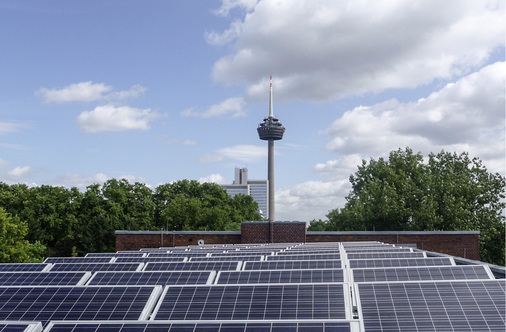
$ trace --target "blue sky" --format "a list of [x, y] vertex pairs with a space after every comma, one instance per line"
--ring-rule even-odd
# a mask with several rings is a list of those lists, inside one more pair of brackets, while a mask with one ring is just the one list
[[141, 182], [153, 188], [162, 183], [186, 179], [230, 184], [236, 167], [248, 167], [251, 180], [267, 178], [267, 143], [259, 140], [255, 127], [268, 115], [269, 75], [273, 75], [274, 113], [287, 129], [283, 140], [276, 142], [276, 219], [308, 221], [325, 217], [329, 210], [343, 206], [350, 187], [348, 179], [363, 159], [377, 158], [407, 146], [425, 155], [442, 150], [464, 152], [481, 159], [490, 171], [505, 174], [505, 6], [503, 0], [347, 1], [320, 0], [276, 1], [238, 0], [206, 1], [184, 0], [164, 1], [4, 1], [0, 2], [0, 182], [85, 187], [115, 177]]

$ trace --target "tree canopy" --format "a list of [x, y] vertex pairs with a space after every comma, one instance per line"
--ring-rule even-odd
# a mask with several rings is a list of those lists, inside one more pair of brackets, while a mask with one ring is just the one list
[[[482, 260], [504, 266], [505, 252], [505, 178], [499, 174], [489, 173], [479, 158], [470, 158], [467, 153], [458, 154], [442, 151], [437, 154], [430, 153], [426, 163], [422, 155], [408, 148], [390, 152], [388, 159], [381, 158], [377, 160], [363, 161], [356, 172], [349, 177], [352, 187], [344, 207], [329, 211], [325, 225], [325, 230], [377, 230], [449, 231], [480, 230], [480, 254]], [[316, 226], [321, 230], [323, 226], [319, 222]]]
[[[257, 203], [249, 196], [239, 195], [231, 198], [225, 190], [216, 184], [185, 180], [158, 186], [154, 191], [144, 184], [137, 182], [133, 184], [124, 179], [111, 179], [102, 184], [91, 184], [84, 193], [74, 187], [70, 188], [44, 185], [37, 187], [30, 187], [20, 184], [8, 185], [0, 182], [0, 228], [0, 238], [4, 260], [27, 260], [38, 257], [38, 253], [45, 256], [60, 256], [83, 255], [89, 252], [103, 252], [114, 251], [115, 243], [115, 230], [157, 230], [164, 229], [169, 231], [188, 230], [239, 230], [241, 221], [260, 220]], [[19, 254], [24, 251], [29, 254], [26, 258]]]

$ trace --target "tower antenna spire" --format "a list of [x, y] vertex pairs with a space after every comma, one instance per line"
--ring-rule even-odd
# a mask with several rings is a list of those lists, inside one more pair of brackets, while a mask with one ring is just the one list
[[270, 95], [269, 112], [269, 117], [273, 117], [273, 92], [272, 79], [272, 75], [270, 75]]

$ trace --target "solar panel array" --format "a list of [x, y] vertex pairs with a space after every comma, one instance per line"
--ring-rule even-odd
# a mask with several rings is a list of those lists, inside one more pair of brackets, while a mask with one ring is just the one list
[[0, 264], [0, 331], [42, 331], [46, 332], [83, 331], [354, 331], [502, 331], [506, 329], [506, 293], [505, 280], [495, 279], [487, 264], [457, 265], [452, 257], [426, 257], [425, 252], [378, 242], [344, 242], [338, 243], [208, 245], [168, 248], [151, 248], [113, 253], [92, 253], [80, 258], [49, 258], [42, 264]]

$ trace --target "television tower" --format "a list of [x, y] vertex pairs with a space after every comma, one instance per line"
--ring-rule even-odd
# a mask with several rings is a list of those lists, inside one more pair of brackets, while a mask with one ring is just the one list
[[257, 129], [260, 139], [268, 141], [268, 194], [269, 197], [268, 204], [269, 213], [268, 216], [270, 221], [275, 221], [275, 204], [274, 181], [274, 140], [281, 140], [285, 131], [285, 128], [273, 114], [273, 105], [272, 82], [272, 74], [270, 77], [270, 92], [269, 113], [269, 117], [263, 119], [263, 122], [258, 125]]

